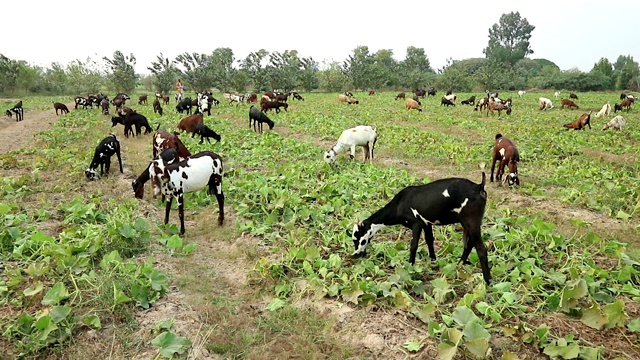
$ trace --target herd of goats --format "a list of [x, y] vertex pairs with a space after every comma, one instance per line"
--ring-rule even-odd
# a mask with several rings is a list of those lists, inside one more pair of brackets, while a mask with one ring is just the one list
[[[420, 237], [423, 232], [431, 260], [435, 260], [433, 225], [462, 224], [464, 249], [460, 261], [469, 265], [468, 257], [472, 249], [476, 248], [485, 282], [489, 285], [491, 278], [486, 248], [482, 241], [481, 226], [487, 199], [485, 188], [486, 176], [483, 170], [481, 184], [462, 178], [444, 178], [427, 184], [407, 187], [397, 193], [391, 201], [368, 218], [355, 225], [350, 233], [355, 249], [353, 256], [362, 256], [377, 231], [386, 226], [401, 225], [412, 230], [412, 239], [410, 247], [410, 263], [415, 262]], [[223, 161], [219, 155], [209, 151], [191, 154], [179, 138], [179, 133], [162, 130], [158, 127], [152, 137], [152, 159], [144, 170], [131, 184], [136, 198], [143, 199], [145, 182], [151, 181], [154, 198], [160, 195], [165, 203], [165, 225], [168, 221], [173, 199], [177, 199], [180, 224], [180, 235], [184, 235], [184, 194], [208, 188], [208, 194], [216, 196], [219, 208], [218, 225], [224, 225], [224, 194], [222, 189]], [[112, 116], [112, 126], [123, 124], [125, 137], [147, 134], [153, 131], [145, 116], [125, 104], [132, 98], [120, 92], [111, 100], [101, 94], [75, 98], [75, 109], [97, 106], [108, 116], [110, 104], [116, 107], [116, 116]], [[204, 124], [204, 113], [210, 114], [211, 107], [221, 103], [208, 92], [199, 92], [194, 100], [176, 95], [176, 112], [188, 114], [177, 126], [178, 130], [200, 136], [200, 143], [211, 138], [220, 141], [221, 136]], [[517, 167], [521, 157], [515, 143], [501, 134], [496, 134], [492, 157], [490, 182], [496, 181], [512, 186], [520, 184]], [[343, 131], [335, 144], [324, 153], [324, 161], [332, 165], [340, 152], [349, 149], [351, 159], [355, 158], [356, 147], [363, 147], [363, 161], [372, 161], [374, 148], [378, 136], [375, 127], [360, 125]], [[264, 122], [273, 130], [274, 123], [266, 114], [270, 109], [279, 112], [281, 107], [287, 112], [289, 96], [300, 101], [305, 100], [297, 91], [286, 94], [268, 91], [261, 96], [259, 107], [251, 105], [249, 109], [249, 127], [261, 133]], [[91, 163], [85, 174], [89, 180], [96, 180], [110, 171], [111, 157], [115, 154], [122, 174], [121, 145], [113, 133], [101, 141], [95, 149]], [[473, 110], [511, 114], [512, 99], [500, 100], [498, 94], [487, 91], [486, 96], [476, 102], [475, 95], [460, 103], [475, 106]], [[405, 99], [405, 109], [422, 111], [420, 98], [426, 95], [436, 96], [437, 91], [433, 88], [427, 90], [414, 89], [412, 98], [402, 92], [395, 99]], [[231, 103], [258, 103], [257, 94], [238, 95], [225, 93], [224, 98]], [[564, 125], [565, 128], [579, 130], [591, 125], [591, 112], [582, 115], [575, 121]], [[621, 104], [614, 104], [614, 111], [629, 110], [635, 99], [634, 95], [620, 94]], [[169, 105], [169, 97], [156, 92], [153, 104], [154, 113], [163, 114], [162, 105]], [[604, 125], [603, 130], [611, 128], [619, 130], [626, 125], [626, 121], [620, 114]], [[8, 117], [15, 115], [18, 122], [25, 118], [21, 101], [5, 112]], [[449, 90], [441, 100], [441, 106], [454, 106], [458, 97]], [[338, 95], [339, 103], [360, 104], [349, 91]], [[571, 93], [569, 99], [561, 99], [561, 108], [580, 108], [571, 99], [578, 99], [577, 94]], [[551, 99], [539, 97], [539, 111], [554, 108]], [[57, 115], [70, 112], [67, 105], [57, 102], [53, 104]], [[596, 117], [609, 116], [611, 108], [609, 101], [596, 113]], [[138, 105], [147, 104], [147, 94], [138, 98]], [[523, 96], [527, 91], [519, 91], [518, 95]], [[369, 91], [369, 95], [375, 95], [375, 91]], [[555, 92], [556, 100], [560, 92]]]

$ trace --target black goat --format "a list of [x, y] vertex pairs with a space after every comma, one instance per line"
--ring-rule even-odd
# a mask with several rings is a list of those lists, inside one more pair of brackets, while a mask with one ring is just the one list
[[437, 90], [435, 88], [431, 87], [427, 92], [427, 95], [435, 97], [437, 93]]
[[221, 136], [202, 122], [198, 122], [196, 125], [195, 130], [192, 135], [197, 134], [200, 136], [200, 144], [202, 144], [205, 138], [206, 138], [209, 144], [211, 144], [210, 138], [214, 138], [215, 140], [219, 142], [221, 140]]
[[163, 110], [160, 103], [158, 99], [157, 98], [153, 101], [153, 105], [154, 113], [158, 113], [161, 117], [163, 114]]
[[106, 170], [107, 175], [109, 174], [112, 155], [116, 153], [121, 173], [123, 172], [120, 150], [120, 144], [115, 135], [112, 135], [103, 139], [100, 144], [96, 147], [92, 161], [89, 167], [85, 172], [86, 177], [90, 180], [95, 180], [99, 178], [97, 174], [96, 169], [100, 166], [100, 176], [102, 176]]
[[5, 114], [10, 117], [11, 117], [12, 113], [16, 115], [16, 122], [24, 120], [24, 111], [22, 101], [20, 100], [15, 106], [10, 109], [6, 110]]
[[[124, 135], [128, 138], [130, 133], [133, 137], [141, 135], [141, 129], [145, 128], [144, 134], [152, 133], [152, 129], [148, 122], [147, 118], [145, 116], [134, 111], [132, 111], [124, 115], [118, 114], [118, 116], [112, 116], [112, 128], [118, 124], [124, 125]], [[136, 131], [134, 135], [133, 129], [134, 125]]]
[[468, 99], [461, 102], [464, 105], [468, 105], [473, 106], [475, 104], [476, 96], [474, 95]]
[[256, 122], [258, 126], [258, 130], [261, 134], [263, 131], [263, 127], [262, 123], [267, 123], [271, 131], [274, 126], [274, 122], [267, 117], [265, 113], [261, 111], [257, 108], [252, 105], [249, 112], [249, 128], [253, 124], [254, 131], [256, 131]]
[[444, 97], [441, 100], [441, 106], [443, 105], [450, 106], [454, 106], [455, 108], [455, 103], [454, 103], [450, 100], [449, 100]]
[[180, 101], [176, 106], [177, 113], [181, 113], [185, 112], [189, 115], [191, 115], [192, 111], [192, 102], [190, 98], [186, 98], [181, 100]]
[[424, 230], [430, 258], [435, 261], [434, 239], [432, 229], [433, 225], [447, 225], [461, 223], [463, 227], [463, 240], [464, 248], [460, 261], [469, 265], [468, 257], [473, 247], [477, 251], [485, 282], [489, 285], [491, 278], [486, 248], [482, 241], [481, 230], [482, 220], [486, 206], [487, 194], [484, 188], [487, 176], [482, 171], [482, 181], [479, 185], [465, 178], [451, 178], [441, 179], [424, 185], [410, 186], [400, 191], [389, 203], [365, 220], [354, 226], [352, 233], [347, 232], [352, 238], [355, 248], [354, 256], [364, 255], [368, 245], [377, 231], [386, 226], [397, 225], [402, 225], [412, 230], [413, 235], [410, 247], [410, 263], [414, 264], [421, 234]]

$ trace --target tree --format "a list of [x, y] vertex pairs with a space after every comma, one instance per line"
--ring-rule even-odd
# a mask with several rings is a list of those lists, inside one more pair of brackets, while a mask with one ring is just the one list
[[199, 91], [212, 87], [215, 81], [212, 66], [210, 66], [211, 60], [211, 56], [205, 54], [193, 53], [188, 53], [186, 52], [177, 56], [175, 61], [182, 66], [180, 73], [181, 78], [187, 86], [191, 86], [192, 90]]
[[261, 49], [256, 52], [250, 53], [240, 64], [240, 69], [244, 71], [253, 81], [253, 87], [258, 91], [265, 91], [269, 90], [269, 80], [267, 71], [262, 63], [269, 53], [265, 49]]
[[373, 55], [373, 64], [370, 65], [369, 71], [369, 87], [372, 89], [381, 89], [386, 87], [395, 86], [397, 83], [398, 73], [397, 75], [398, 67], [398, 62], [393, 57], [393, 51], [390, 49], [381, 49]]
[[615, 83], [613, 75], [614, 70], [613, 66], [607, 58], [601, 58], [594, 66], [591, 70], [590, 73], [595, 75], [599, 74], [604, 81], [603, 87], [606, 89], [613, 89]]
[[489, 30], [489, 39], [488, 46], [483, 51], [488, 59], [495, 60], [506, 65], [513, 65], [526, 56], [533, 53], [529, 41], [531, 34], [535, 27], [528, 22], [526, 18], [521, 18], [519, 12], [512, 12], [508, 14], [503, 14], [500, 18], [499, 23], [494, 24]]
[[266, 67], [267, 72], [269, 75], [269, 81], [271, 89], [280, 89], [286, 92], [288, 92], [296, 88], [297, 81], [301, 73], [301, 64], [296, 50], [282, 52], [284, 53], [274, 52], [269, 55], [269, 63]]
[[2, 54], [0, 54], [0, 92], [6, 92], [14, 90], [16, 86], [19, 73], [19, 65], [17, 61], [10, 59]]
[[174, 84], [179, 73], [179, 71], [176, 67], [174, 62], [164, 57], [162, 53], [157, 56], [157, 60], [151, 63], [151, 66], [147, 68], [154, 76], [152, 82], [154, 89], [162, 94], [167, 95], [172, 91]]
[[318, 75], [319, 81], [319, 85], [322, 90], [328, 92], [340, 92], [349, 80], [343, 72], [340, 63], [336, 62], [329, 63], [325, 62], [322, 70], [320, 70]]
[[65, 72], [67, 75], [67, 89], [72, 93], [78, 95], [85, 95], [99, 92], [104, 83], [104, 76], [98, 65], [94, 60], [87, 58], [84, 62], [80, 60], [74, 60], [67, 65]]
[[232, 66], [235, 60], [235, 58], [232, 49], [228, 48], [216, 48], [212, 53], [210, 57], [211, 61], [209, 63], [213, 78], [213, 87], [214, 87], [224, 92], [228, 92], [231, 87], [231, 80], [234, 74], [235, 70]]
[[347, 59], [343, 63], [342, 69], [344, 74], [349, 78], [354, 89], [365, 89], [370, 87], [371, 71], [371, 66], [374, 62], [374, 58], [369, 52], [368, 46], [359, 46], [353, 50], [353, 55], [349, 55]]
[[298, 80], [299, 86], [307, 92], [309, 92], [319, 87], [318, 68], [318, 63], [311, 57], [300, 59], [301, 69]]
[[411, 89], [421, 88], [433, 82], [435, 77], [435, 73], [431, 66], [424, 49], [412, 46], [408, 46], [405, 58], [399, 65], [400, 72], [398, 81], [401, 86]]
[[246, 89], [250, 86], [251, 80], [249, 76], [245, 70], [240, 69], [235, 71], [230, 80], [231, 86], [235, 90], [240, 93], [244, 93]]
[[135, 72], [136, 57], [132, 54], [126, 56], [118, 50], [114, 52], [112, 60], [106, 56], [102, 58], [108, 64], [107, 78], [115, 90], [119, 92], [130, 92], [134, 90], [138, 82], [138, 77]]
[[615, 83], [616, 89], [621, 90], [629, 89], [632, 90], [637, 90], [638, 86], [638, 77], [640, 74], [640, 69], [638, 64], [631, 55], [623, 56], [625, 55], [620, 55], [617, 59], [615, 63], [613, 64], [614, 70]]

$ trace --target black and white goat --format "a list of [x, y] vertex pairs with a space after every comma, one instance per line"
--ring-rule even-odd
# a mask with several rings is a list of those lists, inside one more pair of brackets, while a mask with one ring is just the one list
[[[263, 123], [267, 123], [271, 131], [274, 127], [274, 122], [266, 116], [266, 114], [259, 109], [251, 105], [249, 113], [249, 127], [250, 129], [253, 123], [253, 130], [261, 133], [263, 132]], [[258, 129], [256, 130], [256, 124], [258, 125]]]
[[159, 185], [154, 187], [154, 197], [161, 193], [168, 198], [166, 205], [165, 219], [164, 224], [168, 223], [173, 197], [177, 198], [180, 223], [180, 235], [185, 234], [184, 219], [184, 194], [200, 190], [208, 186], [208, 193], [216, 196], [219, 208], [218, 224], [222, 225], [224, 221], [224, 196], [222, 188], [223, 166], [221, 157], [213, 152], [203, 151], [192, 156], [183, 161], [171, 164], [165, 163], [162, 158], [153, 160], [149, 167], [149, 171], [150, 179]]
[[363, 146], [363, 162], [366, 163], [367, 158], [372, 163], [375, 144], [377, 140], [377, 134], [376, 129], [370, 126], [360, 125], [350, 129], [344, 130], [334, 146], [324, 153], [324, 161], [330, 164], [335, 163], [337, 156], [337, 154], [347, 148], [350, 148], [350, 158], [354, 160], [355, 154], [356, 146]]
[[354, 256], [361, 256], [366, 254], [367, 247], [378, 230], [386, 226], [397, 225], [402, 225], [412, 230], [412, 239], [410, 247], [410, 263], [414, 265], [421, 233], [424, 232], [431, 260], [436, 260], [432, 227], [438, 225], [462, 224], [464, 249], [460, 261], [469, 265], [468, 256], [474, 247], [479, 257], [485, 283], [490, 284], [491, 278], [486, 246], [482, 243], [481, 226], [487, 200], [487, 194], [484, 188], [487, 175], [482, 171], [482, 181], [479, 185], [465, 178], [451, 178], [441, 179], [424, 185], [410, 186], [400, 191], [389, 203], [365, 220], [354, 226], [352, 233], [347, 232], [352, 238], [355, 248]]
[[12, 113], [16, 115], [16, 122], [24, 120], [24, 111], [22, 101], [20, 100], [15, 106], [10, 109], [7, 110], [6, 113], [7, 116], [11, 117]]
[[120, 144], [115, 135], [111, 135], [103, 139], [100, 144], [96, 147], [92, 161], [89, 167], [85, 172], [87, 179], [92, 180], [97, 180], [99, 177], [96, 171], [99, 166], [100, 168], [100, 176], [104, 175], [105, 171], [107, 175], [109, 174], [112, 155], [116, 154], [119, 164], [120, 172], [123, 173], [120, 149], [121, 149]]
[[[132, 181], [132, 187], [136, 198], [142, 199], [144, 194], [144, 184], [150, 180], [149, 168], [151, 164], [149, 164], [141, 174], [137, 178]], [[173, 148], [165, 148], [158, 156], [163, 160], [165, 164], [171, 164], [180, 159], [177, 151]]]

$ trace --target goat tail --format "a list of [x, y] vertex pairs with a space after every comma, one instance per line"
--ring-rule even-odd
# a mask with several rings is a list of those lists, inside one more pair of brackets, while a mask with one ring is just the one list
[[156, 131], [158, 131], [161, 125], [159, 122], [158, 125], [155, 130]]
[[481, 190], [485, 190], [484, 189], [486, 182], [486, 174], [483, 170], [482, 173], [482, 180], [480, 184], [479, 183], [479, 187]]

